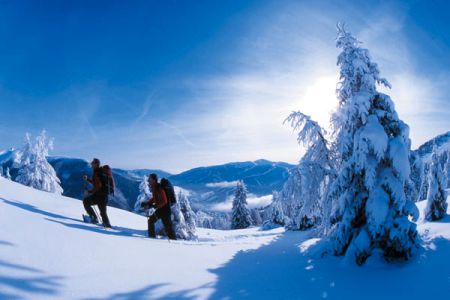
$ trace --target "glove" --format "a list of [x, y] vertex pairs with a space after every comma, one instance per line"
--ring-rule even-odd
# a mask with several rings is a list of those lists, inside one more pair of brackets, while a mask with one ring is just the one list
[[142, 209], [147, 209], [151, 207], [150, 202], [141, 202], [141, 203], [140, 205]]
[[149, 217], [153, 215], [155, 213], [156, 209], [154, 208], [149, 208], [147, 212], [147, 216]]

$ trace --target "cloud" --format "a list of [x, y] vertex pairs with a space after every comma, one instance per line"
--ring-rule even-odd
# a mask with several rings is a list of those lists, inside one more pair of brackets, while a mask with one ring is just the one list
[[143, 119], [147, 117], [154, 102], [155, 102], [154, 95], [156, 93], [152, 92], [150, 94], [145, 100], [142, 105], [142, 109], [138, 116], [134, 121], [131, 127], [134, 127], [138, 125]]
[[222, 188], [235, 187], [237, 185], [238, 181], [221, 181], [223, 182], [208, 183], [207, 182], [206, 187], [215, 188]]
[[[272, 202], [273, 198], [273, 196], [271, 195], [267, 195], [259, 197], [258, 197], [253, 194], [248, 194], [247, 197], [247, 201], [248, 205], [247, 206], [249, 209], [260, 208], [264, 207], [268, 205]], [[231, 211], [232, 207], [233, 197], [231, 196], [232, 197], [228, 197], [226, 201], [217, 204], [212, 207], [212, 210], [216, 211], [227, 212]]]
[[196, 146], [190, 139], [186, 137], [186, 136], [181, 129], [176, 126], [164, 121], [160, 120], [156, 121], [165, 128], [162, 128], [163, 132], [170, 133], [167, 137], [171, 135], [174, 135], [181, 139], [185, 144], [191, 147], [195, 148]]

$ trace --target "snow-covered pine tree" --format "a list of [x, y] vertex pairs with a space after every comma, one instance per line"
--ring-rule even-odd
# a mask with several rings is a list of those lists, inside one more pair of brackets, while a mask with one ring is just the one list
[[176, 202], [176, 203], [171, 206], [172, 222], [173, 228], [175, 232], [177, 239], [181, 239], [185, 240], [189, 239], [190, 235], [188, 234], [188, 230], [185, 219], [181, 211], [179, 201]]
[[427, 205], [425, 211], [425, 216], [426, 220], [431, 221], [442, 219], [446, 215], [447, 209], [447, 194], [445, 188], [445, 178], [444, 173], [442, 169], [441, 163], [439, 162], [437, 153], [434, 151], [432, 155], [432, 160], [430, 166], [430, 171], [428, 175], [428, 179], [429, 185], [427, 196]]
[[428, 175], [430, 171], [430, 164], [428, 163], [424, 163], [423, 166], [421, 175], [421, 185], [419, 189], [419, 193], [418, 198], [419, 200], [423, 200], [427, 199], [428, 187]]
[[12, 180], [12, 177], [11, 176], [9, 167], [7, 167], [5, 172], [5, 176], [8, 180]]
[[196, 223], [197, 223], [199, 227], [205, 228], [209, 228], [209, 229], [213, 228], [213, 217], [211, 216], [207, 213], [203, 211], [199, 210], [196, 214]]
[[26, 185], [31, 180], [28, 180], [28, 176], [32, 171], [31, 162], [35, 160], [35, 153], [34, 148], [31, 141], [31, 136], [29, 133], [25, 133], [24, 143], [21, 150], [19, 150], [20, 158], [16, 166], [18, 170], [18, 175], [15, 180], [20, 183]]
[[0, 164], [0, 177], [6, 177], [4, 174], [3, 168]]
[[410, 167], [408, 157], [410, 149], [409, 127], [399, 119], [390, 96], [377, 92], [376, 85], [380, 84], [390, 87], [389, 83], [379, 75], [378, 65], [371, 61], [368, 50], [360, 47], [360, 42], [342, 27], [338, 25], [337, 48], [342, 49], [337, 62], [340, 69], [340, 79], [337, 91], [339, 103], [337, 110], [332, 117], [333, 134], [334, 138], [333, 145], [339, 160], [336, 179], [331, 186], [330, 197], [337, 201], [335, 217], [337, 222], [330, 234], [334, 255], [345, 255], [356, 260], [358, 264], [363, 264], [375, 248], [381, 249], [386, 259], [408, 259], [417, 244], [417, 236], [416, 225], [409, 220], [409, 216], [418, 219], [418, 210], [414, 203], [404, 195], [405, 182], [409, 179]]
[[210, 212], [210, 213], [213, 217], [211, 224], [212, 228], [215, 229], [227, 230], [231, 229], [231, 218], [229, 213], [227, 212]]
[[409, 192], [408, 198], [416, 202], [420, 200], [420, 197], [421, 189], [423, 185], [422, 180], [423, 182], [423, 175], [424, 169], [423, 162], [421, 158], [418, 153], [411, 152], [410, 157], [410, 163], [411, 167], [410, 180], [412, 185], [411, 188], [406, 191]]
[[142, 213], [141, 203], [148, 201], [151, 197], [151, 192], [148, 183], [148, 176], [144, 175], [139, 185], [139, 194], [135, 203], [134, 210], [134, 212], [138, 213]]
[[445, 188], [450, 188], [450, 150], [446, 150], [444, 153], [445, 158], [444, 160], [443, 169], [445, 180]]
[[274, 191], [273, 194], [273, 198], [272, 202], [268, 207], [266, 210], [265, 220], [263, 224], [263, 229], [268, 230], [266, 229], [271, 229], [276, 227], [283, 226], [287, 225], [289, 218], [286, 218], [284, 214], [281, 202], [281, 196], [279, 192]]
[[185, 221], [189, 240], [192, 240], [197, 238], [196, 233], [196, 215], [192, 209], [188, 198], [184, 193], [180, 192], [178, 195], [178, 202]]
[[447, 188], [450, 188], [450, 155], [449, 153], [448, 158], [445, 169], [445, 174], [447, 181], [447, 185], [446, 183]]
[[260, 210], [257, 208], [255, 208], [250, 210], [251, 219], [252, 219], [254, 227], [255, 226], [259, 226], [263, 223]]
[[32, 146], [30, 136], [27, 132], [25, 139], [25, 143], [22, 152], [22, 157], [19, 166], [18, 174], [16, 178], [16, 181], [27, 186], [33, 187], [33, 188], [57, 194], [62, 194], [63, 190], [60, 185], [60, 181], [56, 174], [55, 170], [53, 168], [48, 162], [46, 157], [48, 156], [49, 150], [53, 149], [53, 141], [51, 140], [47, 141], [46, 133], [44, 129], [40, 135], [36, 137], [36, 143]]
[[330, 205], [324, 201], [327, 197], [327, 188], [329, 183], [334, 177], [334, 168], [333, 159], [329, 148], [325, 130], [315, 121], [308, 116], [298, 111], [292, 113], [284, 122], [289, 122], [294, 130], [298, 131], [297, 141], [308, 149], [302, 158], [297, 168], [300, 178], [297, 184], [300, 186], [297, 204], [299, 209], [293, 214], [291, 227], [302, 230], [307, 229], [320, 224], [323, 218], [324, 208], [329, 213], [331, 209]]
[[247, 191], [245, 185], [243, 181], [238, 181], [233, 202], [232, 211], [232, 220], [231, 229], [242, 229], [251, 226], [252, 222], [251, 217], [249, 211], [247, 207]]

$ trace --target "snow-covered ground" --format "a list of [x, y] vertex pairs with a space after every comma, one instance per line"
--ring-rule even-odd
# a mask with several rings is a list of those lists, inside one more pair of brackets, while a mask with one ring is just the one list
[[[237, 299], [241, 298], [276, 299], [450, 299], [450, 216], [439, 222], [419, 224], [419, 230], [423, 238], [424, 250], [420, 250], [412, 261], [402, 264], [386, 264], [378, 257], [372, 257], [362, 268], [348, 263], [343, 258], [329, 257], [321, 258], [311, 253], [307, 248], [316, 241], [310, 238], [310, 232], [285, 232], [281, 228], [263, 232], [255, 228], [243, 230], [223, 231], [199, 229], [199, 242], [156, 240], [146, 238], [146, 218], [121, 210], [109, 208], [109, 213], [114, 229], [110, 230], [81, 222], [82, 205], [80, 201], [34, 190], [0, 177], [0, 298], [13, 299], [21, 298], [30, 299], [152, 299], [156, 298], [177, 299]], [[425, 203], [419, 203], [421, 211]]]

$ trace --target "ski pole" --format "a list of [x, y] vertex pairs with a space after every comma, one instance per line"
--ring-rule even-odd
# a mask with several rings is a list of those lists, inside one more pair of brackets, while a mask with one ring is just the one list
[[[96, 210], [95, 206], [92, 207], [94, 207], [94, 211], [97, 217], [97, 220], [100, 220], [100, 216], [101, 216], [99, 212], [97, 212], [97, 208]], [[104, 222], [103, 221], [103, 217], [102, 219], [102, 224], [105, 229], [106, 227], [106, 226]]]

